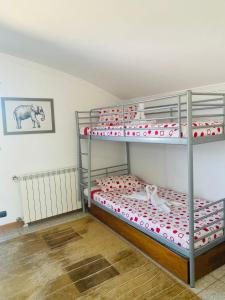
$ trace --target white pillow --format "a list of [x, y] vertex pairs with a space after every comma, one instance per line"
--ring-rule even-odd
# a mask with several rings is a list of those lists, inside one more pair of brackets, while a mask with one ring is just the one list
[[[134, 120], [141, 120], [145, 119], [145, 115], [144, 111], [140, 111], [142, 112], [137, 112], [135, 117]], [[138, 106], [137, 110], [144, 110], [144, 103], [139, 103]]]

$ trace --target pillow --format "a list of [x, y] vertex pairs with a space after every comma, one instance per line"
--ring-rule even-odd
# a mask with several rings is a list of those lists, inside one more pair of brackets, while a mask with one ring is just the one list
[[107, 187], [107, 191], [113, 190], [114, 188], [113, 183], [114, 185], [114, 176], [109, 176], [111, 177], [106, 177], [97, 179], [95, 180], [96, 184], [102, 188], [102, 190], [106, 189]]
[[[117, 113], [120, 113], [120, 109], [118, 108], [110, 108], [108, 109], [103, 109], [100, 111], [99, 122], [100, 122], [99, 125], [104, 126], [109, 126], [118, 125], [120, 121], [120, 115]], [[112, 115], [107, 115], [110, 114]]]
[[101, 188], [104, 192], [115, 191], [119, 191], [122, 193], [128, 193], [136, 191], [136, 192], [140, 191], [144, 189], [144, 182], [140, 180], [136, 177], [132, 175], [123, 175], [119, 176], [112, 176], [104, 178], [98, 179], [97, 178], [96, 182]]
[[[143, 102], [141, 103], [139, 103], [138, 106], [137, 110], [141, 110], [137, 112], [134, 119], [132, 123], [138, 124], [137, 123], [143, 124], [144, 123], [140, 121], [150, 118], [151, 118], [151, 114], [145, 115], [145, 111], [141, 111], [144, 110], [145, 106]], [[154, 120], [147, 121], [145, 122], [152, 124], [156, 124], [156, 120], [152, 119]], [[153, 117], [154, 119], [154, 116]], [[138, 122], [139, 121], [141, 122]]]
[[[127, 107], [125, 107], [124, 112], [125, 112], [124, 117], [125, 120], [133, 120], [135, 117], [137, 113], [136, 110], [137, 110], [137, 106], [135, 105], [131, 105]], [[121, 115], [122, 119], [124, 118]]]
[[[97, 125], [102, 126], [111, 126], [122, 125], [121, 122], [123, 121], [123, 117], [122, 112], [123, 114], [123, 109], [120, 107], [117, 107], [113, 108], [103, 109], [100, 111], [99, 122], [101, 122]], [[136, 114], [135, 109], [136, 111], [136, 107], [135, 105], [131, 105], [129, 106], [124, 108], [124, 120], [132, 120], [135, 118]], [[107, 115], [110, 114], [112, 115]]]
[[[134, 119], [137, 120], [141, 120], [145, 119], [145, 112], [143, 111], [138, 111]], [[144, 110], [144, 103], [139, 103], [138, 106], [138, 110]]]

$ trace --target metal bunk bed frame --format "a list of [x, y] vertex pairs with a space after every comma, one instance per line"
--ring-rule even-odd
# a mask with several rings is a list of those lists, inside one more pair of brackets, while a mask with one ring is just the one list
[[[159, 237], [155, 233], [148, 232], [149, 235], [177, 253], [183, 255], [189, 259], [189, 278], [190, 286], [194, 288], [195, 282], [195, 257], [206, 252], [208, 250], [225, 241], [225, 234], [224, 230], [225, 220], [225, 198], [216, 201], [206, 205], [199, 209], [194, 209], [194, 186], [193, 163], [193, 146], [197, 144], [220, 141], [225, 140], [225, 93], [217, 93], [195, 92], [189, 90], [185, 92], [167, 96], [155, 98], [146, 97], [138, 101], [131, 101], [128, 103], [92, 109], [88, 111], [76, 111], [77, 143], [77, 158], [79, 173], [80, 196], [83, 204], [83, 208], [85, 211], [85, 202], [84, 189], [88, 187], [88, 207], [91, 207], [91, 187], [95, 178], [110, 175], [127, 174], [130, 172], [129, 142], [140, 142], [156, 144], [174, 144], [187, 146], [188, 178], [188, 191], [187, 195], [188, 199], [189, 223], [189, 249], [185, 250], [171, 242]], [[116, 107], [121, 109], [122, 113], [117, 112], [116, 114], [121, 114], [123, 119], [122, 123], [130, 123], [124, 118], [126, 108], [130, 105], [139, 105], [139, 103], [145, 103], [145, 108], [141, 110], [137, 108], [136, 112], [145, 112], [146, 116], [155, 114], [156, 118], [147, 118], [141, 121], [147, 122], [151, 120], [163, 121], [164, 120], [177, 120], [177, 128], [180, 136], [171, 138], [150, 137], [131, 137], [125, 136], [126, 129], [123, 125], [124, 136], [94, 136], [91, 134], [93, 129], [98, 123], [99, 114], [102, 109], [114, 108]], [[93, 140], [99, 140], [125, 142], [127, 160], [126, 164], [92, 170], [91, 167], [91, 145]], [[213, 214], [223, 211], [223, 218], [219, 219], [217, 222], [223, 221], [223, 227], [207, 234], [196, 241], [194, 238], [194, 234], [206, 226], [194, 230], [194, 223], [210, 216], [209, 215], [199, 218], [195, 218], [195, 213], [202, 209], [209, 207], [216, 203], [223, 203], [223, 208], [212, 213]], [[223, 131], [220, 135], [193, 138], [193, 128], [192, 123], [194, 118], [219, 118], [223, 119], [223, 125], [215, 125], [215, 127], [219, 127], [223, 126]], [[195, 242], [196, 242], [223, 229], [223, 236], [195, 250]], [[187, 123], [187, 138], [181, 137], [181, 128], [183, 118]], [[88, 126], [89, 130], [89, 135], [84, 135], [80, 133], [80, 126]], [[88, 140], [87, 152], [82, 152], [82, 140]], [[83, 168], [83, 157], [87, 156], [87, 168]], [[161, 104], [154, 105], [157, 101]], [[143, 227], [138, 229], [143, 231]], [[199, 127], [204, 129], [205, 126]], [[112, 114], [104, 114], [109, 116]], [[165, 100], [168, 103], [164, 104]]]

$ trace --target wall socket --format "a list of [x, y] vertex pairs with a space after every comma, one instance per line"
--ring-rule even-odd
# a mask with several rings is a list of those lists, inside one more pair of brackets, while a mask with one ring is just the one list
[[7, 216], [7, 212], [5, 211], [0, 211], [0, 218], [6, 217]]

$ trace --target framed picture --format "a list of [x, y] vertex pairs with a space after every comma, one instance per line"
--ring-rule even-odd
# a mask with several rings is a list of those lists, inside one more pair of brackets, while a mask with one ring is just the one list
[[31, 98], [23, 98], [5, 97], [1, 97], [2, 111], [3, 129], [5, 135], [26, 134], [43, 133], [54, 133], [55, 129], [54, 110], [53, 99]]

